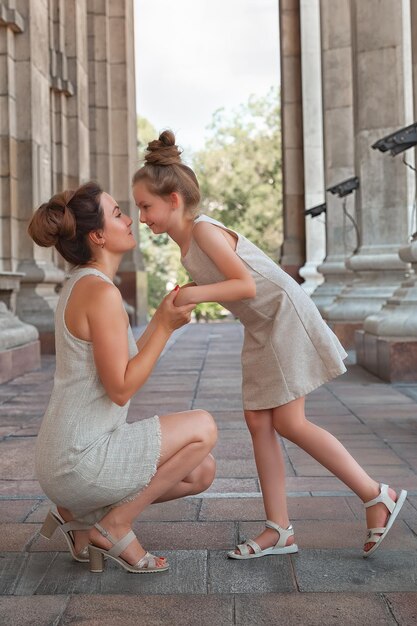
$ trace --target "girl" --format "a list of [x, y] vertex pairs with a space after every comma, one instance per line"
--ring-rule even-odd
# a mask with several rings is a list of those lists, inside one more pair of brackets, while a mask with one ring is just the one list
[[195, 282], [182, 287], [174, 303], [180, 306], [208, 301], [217, 301], [239, 318], [245, 328], [242, 357], [244, 414], [252, 439], [267, 520], [265, 529], [256, 539], [247, 541], [228, 554], [233, 559], [250, 559], [266, 555], [297, 552], [293, 529], [289, 522], [285, 489], [284, 459], [275, 432], [296, 443], [353, 490], [365, 504], [368, 530], [363, 556], [367, 557], [379, 547], [392, 525], [406, 499], [406, 490], [399, 495], [386, 485], [380, 485], [364, 471], [335, 437], [306, 419], [304, 411], [304, 395], [345, 371], [343, 360], [346, 354], [339, 342], [322, 319], [315, 305], [299, 285], [247, 239], [205, 215], [198, 216], [199, 188], [195, 173], [183, 163], [172, 132], [164, 131], [158, 139], [149, 143], [145, 165], [133, 176], [133, 194], [140, 213], [141, 222], [147, 224], [155, 234], [166, 233], [180, 246], [183, 264]]
[[45, 247], [54, 245], [63, 257], [74, 267], [61, 293], [56, 313], [56, 371], [51, 398], [38, 435], [36, 451], [36, 473], [43, 490], [57, 506], [57, 510], [50, 511], [40, 532], [49, 539], [57, 527], [63, 532], [73, 558], [78, 561], [90, 561], [90, 571], [103, 572], [104, 557], [112, 558], [127, 571], [135, 573], [163, 572], [169, 563], [144, 551], [132, 530], [132, 522], [149, 504], [173, 499], [200, 492], [210, 485], [214, 477], [214, 459], [209, 453], [216, 441], [216, 428], [212, 417], [204, 411], [190, 411], [126, 423], [130, 399], [148, 378], [173, 330], [188, 322], [193, 305], [174, 306], [175, 290], [164, 299], [142, 337], [135, 343], [119, 291], [113, 281], [124, 253], [134, 248], [136, 243], [131, 230], [132, 219], [122, 212], [114, 199], [93, 183], [87, 183], [78, 189], [57, 194], [36, 211], [29, 226], [29, 233], [36, 243]]

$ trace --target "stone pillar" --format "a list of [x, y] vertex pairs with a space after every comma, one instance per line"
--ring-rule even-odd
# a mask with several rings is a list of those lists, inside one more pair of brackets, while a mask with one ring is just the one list
[[[305, 200], [306, 208], [310, 208], [324, 202], [325, 196], [324, 184], [323, 133], [321, 78], [320, 10], [319, 0], [301, 0], [300, 4], [301, 16], [302, 101], [304, 161]], [[305, 281], [302, 286], [309, 295], [323, 282], [323, 277], [317, 270], [317, 266], [322, 263], [325, 256], [325, 219], [322, 215], [314, 218], [307, 216], [305, 225], [306, 239], [306, 263], [301, 269], [299, 273]]]
[[352, 0], [352, 23], [354, 31], [354, 109], [355, 173], [360, 177], [360, 189], [355, 193], [357, 219], [361, 236], [360, 249], [347, 262], [347, 267], [356, 273], [352, 284], [343, 290], [333, 305], [324, 312], [326, 318], [340, 336], [345, 338], [344, 347], [354, 347], [354, 330], [361, 328], [366, 317], [379, 311], [404, 278], [406, 265], [398, 256], [398, 248], [407, 238], [407, 180], [406, 169], [400, 160], [381, 158], [381, 154], [370, 148], [375, 141], [405, 125], [402, 11], [402, 0], [369, 0], [365, 3], [357, 0]]
[[[324, 179], [326, 188], [354, 175], [353, 140], [353, 96], [352, 73], [352, 38], [350, 8], [350, 0], [320, 0], [322, 75], [323, 126], [324, 138]], [[326, 280], [312, 293], [312, 298], [322, 314], [327, 306], [331, 305], [350, 279], [352, 273], [346, 268], [345, 261], [353, 252], [355, 245], [351, 224], [345, 219], [342, 210], [342, 201], [333, 195], [328, 194], [327, 199], [326, 228], [326, 260], [317, 268]], [[351, 195], [347, 199], [347, 211], [352, 212], [353, 199]]]
[[43, 351], [49, 352], [54, 350], [54, 313], [58, 297], [57, 288], [64, 280], [65, 274], [54, 264], [54, 253], [52, 249], [40, 248], [33, 243], [27, 234], [26, 229], [34, 209], [49, 197], [52, 191], [51, 168], [51, 128], [50, 105], [51, 56], [49, 46], [49, 17], [47, 0], [40, 0], [28, 3], [24, 0], [17, 0], [16, 6], [29, 27], [16, 40], [16, 92], [17, 178], [19, 183], [16, 187], [15, 203], [18, 216], [18, 227], [15, 234], [18, 260], [17, 269], [25, 275], [22, 279], [20, 290], [17, 295], [17, 313], [22, 320], [35, 325], [39, 331]]
[[280, 0], [280, 33], [282, 86], [281, 91], [282, 147], [283, 193], [284, 242], [282, 248], [281, 267], [300, 283], [299, 269], [305, 264], [304, 173], [303, 149], [302, 87], [301, 78], [300, 4], [300, 0]]
[[[400, 247], [399, 256], [404, 263], [410, 263], [412, 268], [407, 278], [388, 300], [381, 310], [365, 319], [363, 331], [356, 333], [357, 360], [359, 364], [388, 382], [417, 382], [417, 236], [416, 217], [411, 209], [408, 222], [410, 233], [414, 233], [411, 243]], [[405, 57], [405, 92], [408, 92], [408, 84], [412, 85], [414, 93], [414, 113], [413, 118], [417, 120], [417, 6], [415, 2], [403, 2], [404, 49]], [[394, 161], [389, 155], [384, 154], [379, 157], [387, 161], [390, 167], [394, 167]], [[408, 64], [407, 52], [412, 48], [412, 63]], [[413, 159], [410, 149], [406, 155], [407, 162]], [[414, 178], [413, 185], [415, 191], [417, 182]], [[401, 159], [400, 155], [394, 158], [397, 162]]]
[[[117, 200], [123, 211], [131, 215], [134, 222], [133, 227], [137, 240], [139, 240], [138, 213], [131, 196], [131, 178], [137, 166], [137, 145], [134, 48], [133, 30], [131, 26], [133, 22], [133, 0], [120, 0], [116, 2], [104, 0], [94, 6], [88, 3], [90, 86], [90, 132], [92, 148], [92, 175], [100, 181], [105, 181], [106, 188]], [[147, 314], [147, 282], [142, 255], [139, 247], [125, 256], [118, 275], [120, 281], [119, 286], [131, 318], [132, 323], [145, 323]]]
[[20, 12], [13, 8], [8, 8], [4, 3], [0, 3], [0, 251], [0, 384], [40, 365], [40, 347], [37, 330], [33, 325], [23, 323], [16, 315], [16, 297], [20, 287], [20, 281], [24, 275], [15, 271], [19, 260], [18, 232], [21, 227], [19, 219], [19, 206], [17, 202], [18, 174], [18, 123], [16, 111], [16, 41], [27, 28], [27, 23]]

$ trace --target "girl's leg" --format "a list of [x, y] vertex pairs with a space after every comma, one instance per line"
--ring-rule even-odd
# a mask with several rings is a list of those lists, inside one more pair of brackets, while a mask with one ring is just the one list
[[[255, 459], [265, 508], [266, 518], [285, 528], [289, 525], [287, 506], [285, 482], [285, 464], [281, 446], [276, 435], [273, 423], [273, 413], [271, 408], [266, 410], [245, 411], [245, 419], [252, 438]], [[273, 546], [278, 542], [279, 534], [275, 530], [267, 528], [254, 539], [262, 549]], [[292, 536], [287, 542], [290, 546], [295, 540]]]
[[[139, 516], [148, 505], [160, 498], [165, 498], [170, 494], [183, 492], [181, 485], [191, 473], [203, 463], [216, 442], [217, 432], [213, 418], [207, 412], [197, 410], [164, 416], [160, 418], [162, 442], [160, 462], [156, 473], [146, 488], [134, 500], [112, 508], [99, 523], [114, 537], [118, 540], [130, 530], [134, 519]], [[144, 556], [145, 551], [138, 541], [133, 541], [120, 556], [133, 564], [140, 560]], [[90, 532], [90, 540], [93, 544], [107, 549], [111, 547], [110, 542], [101, 535], [97, 529], [93, 528]], [[212, 463], [206, 461], [206, 468], [209, 463], [212, 470]]]
[[[275, 428], [280, 435], [295, 443], [309, 454], [336, 476], [358, 495], [364, 503], [379, 495], [379, 483], [372, 479], [354, 459], [341, 443], [335, 437], [325, 430], [307, 420], [304, 411], [305, 402], [304, 398], [300, 398], [287, 404], [273, 409], [273, 423]], [[386, 506], [381, 503], [366, 509], [367, 527], [384, 527], [388, 516]], [[389, 494], [395, 501], [397, 497], [394, 490], [390, 489]], [[374, 544], [365, 544], [366, 551]]]

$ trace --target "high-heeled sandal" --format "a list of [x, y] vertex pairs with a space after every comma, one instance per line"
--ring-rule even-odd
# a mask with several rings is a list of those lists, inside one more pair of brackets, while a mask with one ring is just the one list
[[[250, 539], [241, 544], [237, 545], [237, 550], [238, 548], [241, 554], [238, 554], [234, 551], [229, 551], [226, 555], [230, 558], [243, 560], [257, 558], [264, 556], [271, 555], [298, 553], [298, 547], [296, 544], [286, 545], [288, 538], [294, 536], [294, 531], [291, 524], [286, 530], [277, 524], [267, 519], [265, 525], [267, 528], [271, 528], [275, 530], [279, 533], [279, 540], [274, 546], [263, 549], [254, 541]], [[252, 548], [253, 552], [252, 554], [249, 548]]]
[[384, 539], [387, 535], [399, 513], [407, 497], [407, 490], [402, 490], [397, 500], [395, 501], [391, 498], [388, 492], [389, 485], [380, 483], [380, 494], [376, 497], [368, 502], [364, 503], [365, 509], [379, 503], [383, 503], [387, 508], [390, 514], [388, 521], [385, 527], [369, 528], [365, 542], [365, 543], [374, 543], [374, 546], [367, 551], [363, 550], [363, 557], [366, 558], [376, 551]]
[[59, 528], [65, 537], [70, 552], [74, 560], [78, 562], [89, 562], [88, 545], [78, 552], [76, 552], [73, 531], [82, 530], [87, 530], [91, 529], [91, 525], [87, 525], [74, 520], [67, 522], [60, 516], [58, 512], [51, 509], [48, 513], [44, 522], [40, 530], [40, 535], [48, 539], [52, 537], [56, 529]]
[[103, 528], [100, 524], [96, 523], [95, 528], [112, 544], [112, 548], [107, 550], [91, 544], [88, 546], [90, 565], [90, 571], [96, 573], [101, 573], [104, 569], [104, 558], [107, 557], [115, 561], [127, 571], [133, 573], [153, 573], [165, 571], [169, 569], [169, 565], [166, 561], [165, 565], [157, 566], [157, 557], [147, 552], [137, 563], [132, 565], [119, 556], [136, 537], [132, 529], [123, 537], [119, 540], [115, 539], [107, 530]]

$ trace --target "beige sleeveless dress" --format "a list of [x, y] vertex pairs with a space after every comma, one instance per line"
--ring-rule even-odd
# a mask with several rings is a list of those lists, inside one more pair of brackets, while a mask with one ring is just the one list
[[[113, 283], [106, 275], [95, 269], [83, 268], [74, 270], [62, 290], [55, 315], [56, 357], [56, 369], [52, 394], [42, 422], [36, 445], [36, 475], [44, 492], [55, 504], [68, 508], [76, 518], [87, 523], [98, 521], [113, 506], [132, 499], [146, 486], [156, 471], [160, 452], [160, 424], [157, 416], [134, 423], [126, 423], [129, 402], [121, 408], [110, 400], [99, 378], [94, 362], [92, 344], [73, 336], [67, 328], [64, 319], [65, 309], [72, 290], [78, 280], [87, 275], [97, 275], [107, 282]], [[138, 351], [130, 326], [128, 330], [129, 354], [131, 359]]]
[[[194, 222], [207, 221], [233, 234], [237, 239], [236, 252], [246, 266], [256, 283], [256, 297], [235, 302], [220, 302], [222, 306], [232, 312], [244, 325], [244, 342], [242, 354], [242, 387], [244, 408], [250, 410], [268, 409], [282, 405], [305, 395], [319, 386], [346, 371], [343, 360], [347, 355], [337, 338], [324, 321], [312, 300], [296, 282], [257, 247], [244, 237], [205, 215], [201, 215]], [[188, 252], [182, 259], [182, 263], [194, 282], [200, 285], [221, 282], [225, 279], [211, 259], [204, 253], [192, 236]]]

